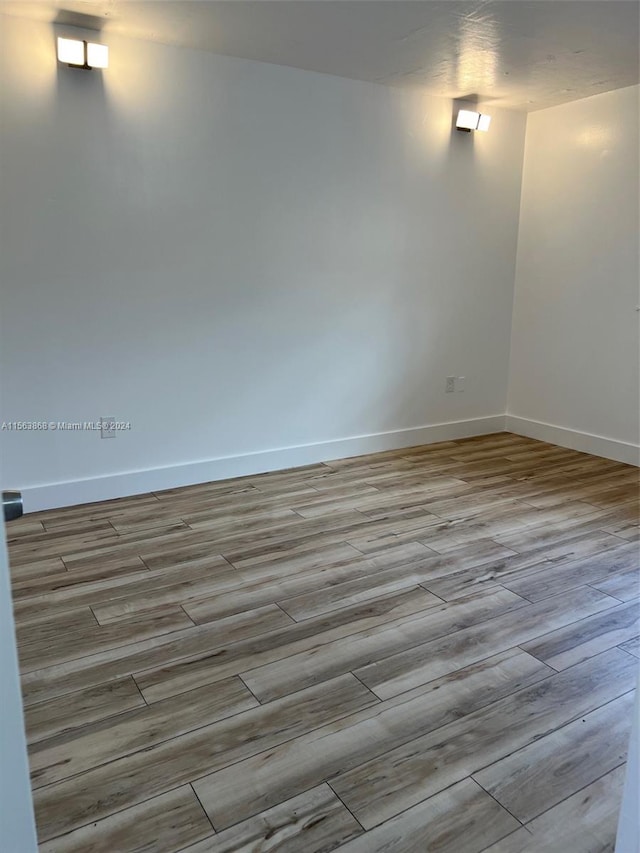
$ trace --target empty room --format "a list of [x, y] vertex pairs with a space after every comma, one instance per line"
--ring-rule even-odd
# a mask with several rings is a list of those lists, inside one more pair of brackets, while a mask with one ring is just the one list
[[640, 276], [639, 4], [622, 0], [0, 0], [0, 663], [0, 850], [9, 853], [640, 853], [637, 685], [640, 662]]

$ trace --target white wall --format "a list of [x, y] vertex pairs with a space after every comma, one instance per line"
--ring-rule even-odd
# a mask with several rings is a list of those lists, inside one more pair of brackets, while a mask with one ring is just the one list
[[635, 700], [626, 771], [626, 775], [622, 801], [618, 823], [615, 853], [640, 853], [640, 822], [638, 818], [638, 804], [640, 800], [640, 743], [639, 739], [640, 717], [640, 681], [635, 694]]
[[[300, 462], [437, 438], [452, 431], [399, 431], [452, 421], [464, 421], [457, 431], [486, 431], [504, 425], [513, 284], [525, 118], [522, 114], [494, 110], [491, 134], [451, 133], [452, 102], [319, 74], [110, 37], [111, 67], [103, 74], [56, 67], [53, 31], [43, 24], [5, 19], [0, 114], [1, 310], [2, 420], [84, 421], [112, 415], [132, 422], [132, 431], [107, 442], [90, 433], [4, 434], [7, 486], [26, 489], [26, 509]], [[466, 375], [465, 393], [444, 394], [446, 375]], [[230, 464], [173, 468], [220, 457], [234, 457]], [[146, 469], [158, 474], [114, 479], [110, 475]], [[312, 444], [299, 452], [260, 455], [264, 451]], [[33, 486], [74, 480], [72, 487], [33, 490]], [[372, 441], [340, 442], [347, 437], [385, 433]]]
[[[639, 296], [638, 127], [639, 88], [635, 86], [530, 114], [527, 123], [512, 338], [508, 408], [507, 425], [532, 435], [638, 463], [639, 403]], [[540, 422], [560, 429], [548, 430]]]
[[37, 847], [21, 695], [8, 563], [6, 550], [4, 521], [0, 515], [0, 723], [0, 836], [3, 853], [36, 853]]

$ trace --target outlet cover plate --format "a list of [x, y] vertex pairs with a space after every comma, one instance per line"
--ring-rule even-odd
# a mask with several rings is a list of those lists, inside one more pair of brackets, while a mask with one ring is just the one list
[[103, 416], [100, 420], [100, 433], [102, 439], [115, 438], [116, 434], [115, 423], [115, 417], [105, 417]]

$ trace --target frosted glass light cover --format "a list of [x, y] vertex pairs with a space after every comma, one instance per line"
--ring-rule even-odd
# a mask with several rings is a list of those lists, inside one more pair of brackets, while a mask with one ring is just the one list
[[461, 129], [474, 130], [478, 127], [478, 121], [480, 117], [479, 113], [473, 111], [461, 109], [458, 113], [456, 123], [456, 127]]
[[477, 130], [482, 131], [487, 131], [489, 128], [491, 120], [491, 116], [485, 114], [481, 114], [478, 121]]
[[87, 64], [93, 68], [108, 68], [109, 51], [108, 47], [109, 46], [90, 42], [87, 45]]
[[79, 40], [69, 39], [58, 37], [57, 42], [57, 57], [59, 61], [67, 64], [74, 65], [83, 66], [85, 61], [84, 56], [84, 42]]

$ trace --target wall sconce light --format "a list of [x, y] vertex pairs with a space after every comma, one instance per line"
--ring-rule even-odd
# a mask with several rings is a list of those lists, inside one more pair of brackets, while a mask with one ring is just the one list
[[57, 57], [60, 62], [70, 66], [90, 70], [94, 68], [104, 69], [108, 67], [108, 46], [85, 41], [58, 37], [57, 42]]
[[491, 117], [486, 114], [481, 114], [472, 110], [460, 109], [456, 121], [456, 129], [466, 132], [471, 132], [472, 130], [487, 131], [491, 121]]

